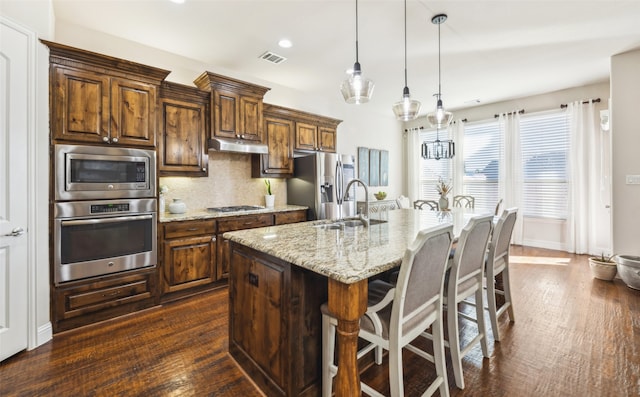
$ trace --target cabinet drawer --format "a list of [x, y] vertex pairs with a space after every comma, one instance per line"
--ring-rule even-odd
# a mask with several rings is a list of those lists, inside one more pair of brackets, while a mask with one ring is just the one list
[[275, 216], [275, 224], [278, 225], [291, 223], [302, 222], [306, 221], [306, 211], [296, 211], [276, 213]]
[[212, 235], [216, 233], [216, 221], [208, 220], [204, 220], [202, 221], [190, 221], [172, 222], [164, 224], [164, 235], [165, 239], [179, 238], [183, 237], [203, 235]]
[[223, 233], [229, 231], [246, 229], [255, 228], [273, 225], [273, 214], [258, 214], [256, 215], [250, 215], [235, 217], [218, 221], [218, 233]]
[[152, 298], [152, 292], [154, 287], [150, 281], [150, 276], [156, 272], [144, 274], [127, 276], [106, 281], [100, 281], [64, 290], [57, 291], [57, 302], [61, 306], [58, 311], [61, 318], [65, 319], [99, 311], [124, 304]]

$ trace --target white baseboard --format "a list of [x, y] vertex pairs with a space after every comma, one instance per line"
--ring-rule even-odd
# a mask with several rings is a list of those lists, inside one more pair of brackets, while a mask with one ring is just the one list
[[52, 330], [52, 326], [51, 322], [47, 322], [47, 323], [39, 327], [38, 328], [36, 338], [36, 346], [33, 346], [32, 349], [38, 347], [51, 340], [53, 335]]
[[523, 241], [522, 245], [532, 247], [548, 249], [566, 251], [566, 246], [564, 243], [552, 241], [536, 240], [527, 239]]

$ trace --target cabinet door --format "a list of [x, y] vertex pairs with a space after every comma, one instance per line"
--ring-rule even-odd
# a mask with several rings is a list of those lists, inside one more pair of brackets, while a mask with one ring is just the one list
[[293, 149], [294, 121], [268, 117], [265, 119], [266, 133], [266, 141], [269, 151], [269, 155], [262, 155], [262, 172], [266, 175], [289, 176], [293, 176]]
[[205, 105], [169, 99], [161, 99], [161, 111], [159, 149], [159, 171], [161, 176], [207, 176], [208, 162], [206, 134], [206, 109]]
[[319, 150], [329, 152], [336, 152], [336, 129], [325, 127], [320, 127], [318, 132], [319, 138]]
[[302, 150], [310, 150], [314, 151], [318, 149], [317, 139], [318, 127], [315, 125], [299, 122], [296, 124], [295, 145], [295, 149]]
[[239, 126], [239, 96], [238, 94], [226, 91], [215, 90], [213, 93], [214, 99], [214, 128], [213, 132], [215, 137], [230, 138], [236, 138]]
[[205, 284], [211, 283], [216, 280], [215, 262], [216, 256], [216, 238], [211, 236], [203, 236], [183, 239], [171, 240], [165, 241], [164, 245], [163, 280], [163, 292], [173, 292]]
[[230, 327], [229, 344], [242, 350], [282, 389], [286, 390], [287, 368], [290, 349], [287, 345], [290, 340], [287, 319], [288, 307], [285, 295], [286, 269], [275, 264], [263, 261], [256, 257], [248, 256], [241, 252], [233, 250], [233, 274], [229, 290], [230, 298]]
[[239, 118], [240, 123], [239, 128], [240, 139], [253, 141], [263, 142], [263, 120], [262, 111], [263, 103], [261, 98], [246, 96], [241, 96], [239, 109], [240, 113]]
[[134, 145], [155, 146], [156, 123], [155, 119], [156, 97], [156, 87], [150, 84], [117, 78], [113, 78], [111, 85], [111, 111], [112, 115], [111, 134], [111, 143]]
[[109, 117], [109, 78], [104, 75], [91, 72], [60, 67], [52, 67], [51, 86], [51, 125], [52, 135], [54, 139], [70, 140], [80, 142], [103, 142], [103, 138], [109, 140]]
[[217, 267], [216, 269], [217, 273], [216, 277], [219, 279], [228, 279], [229, 275], [230, 263], [230, 240], [223, 238], [221, 233], [218, 235], [217, 254]]

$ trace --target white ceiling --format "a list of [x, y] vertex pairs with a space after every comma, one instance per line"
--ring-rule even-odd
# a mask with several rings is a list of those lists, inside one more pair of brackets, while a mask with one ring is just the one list
[[[470, 107], [475, 99], [484, 104], [594, 83], [608, 81], [611, 55], [640, 48], [640, 1], [533, 1], [505, 0], [501, 1], [459, 0], [439, 1], [407, 0], [408, 83], [413, 98], [423, 102], [421, 116], [432, 109], [438, 82], [438, 28], [430, 20], [437, 13], [449, 14], [441, 29], [442, 75], [442, 91], [445, 107], [452, 109]], [[206, 63], [214, 73], [216, 66], [245, 75], [342, 102], [338, 87], [355, 61], [355, 0], [255, 0], [251, 1], [187, 0], [181, 5], [165, 0], [52, 0], [57, 23], [73, 23]], [[391, 105], [400, 99], [404, 82], [404, 12], [402, 0], [359, 0], [359, 58], [364, 76], [372, 79], [376, 84], [372, 101], [364, 106], [391, 114]], [[267, 49], [289, 59], [276, 66], [258, 58]], [[293, 48], [278, 48], [278, 41], [285, 37], [293, 41]]]

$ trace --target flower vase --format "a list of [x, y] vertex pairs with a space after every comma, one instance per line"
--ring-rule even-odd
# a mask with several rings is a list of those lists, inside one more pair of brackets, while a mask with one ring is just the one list
[[160, 214], [164, 214], [166, 210], [166, 204], [164, 195], [160, 195], [159, 197], [158, 206], [159, 207], [158, 211]]
[[265, 195], [265, 206], [268, 208], [273, 208], [274, 206], [275, 199], [275, 195]]
[[446, 195], [441, 195], [438, 201], [440, 211], [448, 211], [449, 209], [449, 201]]

